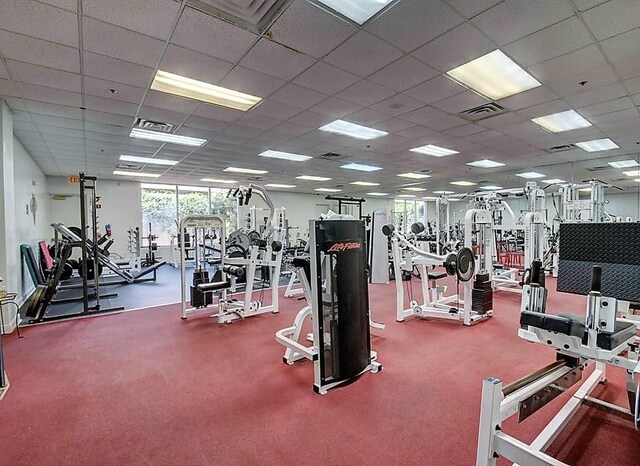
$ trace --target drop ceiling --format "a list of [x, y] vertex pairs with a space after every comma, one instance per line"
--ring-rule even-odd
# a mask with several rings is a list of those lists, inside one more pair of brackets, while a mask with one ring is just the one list
[[[201, 4], [252, 7], [248, 1], [100, 0], [0, 0], [0, 93], [15, 115], [14, 132], [47, 175], [66, 176], [82, 170], [105, 179], [124, 179], [114, 175], [121, 154], [179, 161], [173, 166], [141, 165], [141, 172], [160, 174], [155, 183], [203, 184], [201, 178], [225, 179], [224, 169], [230, 166], [268, 170], [263, 182], [296, 185], [295, 191], [312, 192], [317, 188], [343, 186], [344, 194], [362, 194], [372, 189], [348, 184], [356, 180], [380, 183], [375, 191], [400, 192], [408, 185], [424, 187], [429, 191], [451, 188], [449, 182], [461, 180], [516, 188], [524, 184], [515, 174], [533, 170], [552, 178], [580, 181], [595, 177], [629, 190], [639, 188], [618, 169], [607, 168], [607, 162], [638, 157], [640, 136], [640, 2], [624, 0], [428, 0], [399, 0], [361, 26], [306, 0], [261, 3], [278, 7], [261, 34], [216, 16]], [[498, 101], [505, 111], [476, 121], [462, 112], [487, 103], [484, 98], [447, 78], [445, 72], [499, 48], [543, 85]], [[158, 69], [261, 97], [264, 102], [246, 113], [149, 90]], [[174, 125], [175, 134], [208, 139], [206, 146], [194, 148], [128, 138], [137, 118]], [[554, 134], [533, 123], [530, 119], [574, 109], [593, 126]], [[360, 140], [318, 130], [337, 118], [390, 133], [374, 140]], [[604, 138], [613, 139], [619, 149], [589, 153], [578, 148], [552, 153], [549, 148]], [[267, 150], [309, 155], [312, 159], [301, 163], [257, 156]], [[457, 154], [438, 158], [409, 151], [428, 144], [455, 150]], [[339, 168], [351, 162], [383, 167], [368, 174]], [[483, 170], [466, 164], [484, 158], [506, 165]], [[428, 171], [432, 177], [418, 181], [399, 177], [399, 173]], [[332, 177], [328, 183], [296, 180], [299, 174]], [[329, 152], [340, 156], [320, 157]]]

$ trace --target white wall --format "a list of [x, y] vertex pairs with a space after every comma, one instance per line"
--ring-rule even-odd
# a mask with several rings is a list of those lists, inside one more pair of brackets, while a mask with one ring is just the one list
[[[127, 246], [127, 229], [141, 226], [142, 213], [141, 208], [141, 190], [139, 182], [102, 180], [98, 179], [96, 186], [96, 191], [101, 207], [98, 211], [98, 217], [100, 232], [104, 234], [104, 228], [106, 224], [111, 224], [114, 243], [110, 250], [124, 257], [128, 257]], [[80, 226], [79, 197], [79, 185], [69, 183], [67, 179], [59, 177], [49, 177], [47, 181], [48, 191], [51, 196], [49, 201], [50, 217], [51, 223], [62, 223], [68, 226]], [[55, 199], [54, 195], [72, 195], [62, 200]], [[53, 230], [49, 229], [48, 239], [53, 236]]]
[[[19, 140], [14, 136], [14, 183], [16, 243], [13, 248], [16, 258], [16, 263], [21, 265], [16, 272], [18, 277], [17, 290], [20, 303], [24, 302], [35, 288], [24, 261], [21, 260], [19, 245], [24, 244], [29, 244], [33, 250], [35, 257], [39, 259], [38, 242], [48, 238], [50, 229], [49, 224], [49, 211], [46, 177]], [[32, 212], [32, 206], [37, 208]]]

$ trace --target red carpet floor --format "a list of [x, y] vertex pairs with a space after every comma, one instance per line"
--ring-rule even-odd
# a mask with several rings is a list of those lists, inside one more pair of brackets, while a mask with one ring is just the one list
[[[482, 378], [495, 375], [509, 382], [554, 360], [553, 350], [521, 341], [517, 336], [519, 296], [503, 293], [495, 298], [495, 318], [470, 328], [451, 322], [412, 319], [404, 323], [395, 323], [395, 285], [370, 287], [371, 305], [375, 318], [388, 324], [384, 331], [374, 330], [373, 344], [385, 369], [379, 374], [366, 374], [352, 384], [320, 397], [312, 391], [312, 366], [305, 361], [289, 367], [281, 363], [283, 348], [275, 342], [274, 331], [289, 325], [302, 304], [297, 299], [283, 299], [280, 314], [258, 316], [222, 327], [205, 316], [181, 322], [177, 305], [27, 328], [21, 341], [13, 335], [5, 337], [5, 360], [12, 387], [0, 405], [0, 465], [265, 465], [269, 464], [324, 465], [371, 464], [388, 465], [474, 465]], [[640, 461], [640, 435], [624, 422], [590, 408], [583, 408], [550, 450], [563, 461], [579, 465], [638, 465]], [[520, 425], [510, 422], [504, 428], [529, 442], [566, 399], [564, 395]], [[609, 384], [598, 389], [600, 396], [623, 403], [626, 398], [624, 372], [610, 371]], [[548, 302], [552, 309], [583, 313], [584, 298], [553, 293]]]

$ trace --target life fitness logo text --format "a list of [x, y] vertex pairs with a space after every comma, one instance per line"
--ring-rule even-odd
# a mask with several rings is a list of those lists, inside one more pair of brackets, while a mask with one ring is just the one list
[[361, 242], [357, 241], [345, 241], [341, 242], [335, 242], [329, 246], [326, 252], [329, 253], [333, 253], [333, 254], [356, 250], [360, 250], [362, 246]]

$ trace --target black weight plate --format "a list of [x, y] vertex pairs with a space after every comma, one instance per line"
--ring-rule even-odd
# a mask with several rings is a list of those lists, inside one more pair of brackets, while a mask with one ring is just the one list
[[466, 247], [459, 250], [456, 256], [456, 273], [460, 281], [465, 282], [470, 281], [473, 277], [475, 270], [475, 257], [471, 249]]
[[456, 261], [457, 259], [456, 254], [452, 253], [447, 255], [444, 264], [445, 270], [447, 274], [451, 276], [456, 274]]

